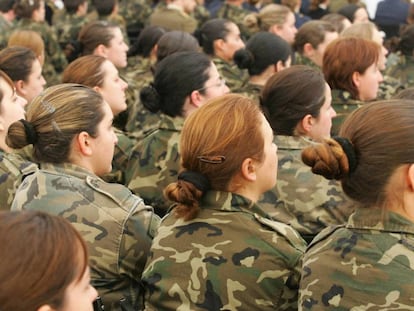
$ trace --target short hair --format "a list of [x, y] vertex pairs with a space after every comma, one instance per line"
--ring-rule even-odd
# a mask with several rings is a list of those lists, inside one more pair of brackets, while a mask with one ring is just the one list
[[[262, 123], [262, 114], [258, 105], [246, 97], [234, 94], [228, 94], [211, 100], [191, 114], [186, 120], [181, 134], [180, 147], [182, 170], [200, 173], [208, 179], [211, 189], [219, 191], [229, 191], [229, 187], [233, 177], [239, 172], [243, 161], [247, 158], [252, 158], [260, 162], [264, 160], [264, 137], [261, 129]], [[198, 202], [203, 193], [192, 184], [186, 181], [180, 180], [166, 187], [164, 193], [171, 201], [179, 203], [174, 210], [175, 215], [186, 220], [192, 219], [198, 214]], [[218, 162], [214, 164], [208, 163], [209, 158], [213, 159], [218, 158]], [[204, 157], [208, 161], [203, 161], [199, 158]]]
[[[97, 137], [98, 133], [98, 126], [104, 117], [104, 101], [101, 95], [89, 87], [77, 84], [60, 84], [48, 88], [35, 98], [27, 107], [26, 118], [31, 125], [37, 137], [36, 142], [33, 143], [33, 155], [37, 162], [62, 163], [69, 162], [69, 157], [73, 139], [77, 134], [83, 131], [87, 132], [91, 137]], [[18, 121], [11, 124], [6, 139], [6, 143], [12, 148], [22, 148], [29, 144], [29, 140], [23, 123]]]
[[43, 4], [43, 0], [16, 0], [16, 2], [14, 6], [14, 10], [17, 17], [20, 18], [26, 18], [31, 19], [34, 11], [39, 9], [41, 4]]
[[26, 47], [18, 46], [14, 46], [12, 47], [8, 47], [0, 51], [0, 70], [2, 70], [15, 82], [21, 80], [27, 82], [28, 78], [32, 71], [33, 63], [38, 60], [36, 54], [30, 49]]
[[326, 83], [322, 73], [318, 70], [308, 66], [300, 65], [295, 65], [273, 75], [267, 82], [263, 89], [260, 102], [267, 118], [274, 132], [279, 135], [293, 136], [297, 134], [295, 130], [298, 124], [306, 115], [310, 114], [315, 118], [319, 118], [320, 110], [325, 101], [325, 97]]
[[354, 72], [364, 73], [368, 67], [377, 62], [379, 58], [380, 49], [379, 45], [371, 40], [362, 39], [362, 38], [349, 37], [347, 38], [339, 38], [330, 43], [325, 51], [323, 58], [323, 71], [325, 79], [332, 89], [338, 89], [348, 91], [354, 99], [358, 99], [359, 93], [357, 88], [353, 81], [352, 76]]
[[297, 32], [295, 36], [294, 43], [293, 45], [295, 50], [302, 54], [303, 54], [304, 50], [304, 45], [309, 42], [315, 50], [320, 44], [324, 42], [326, 33], [331, 32], [336, 32], [335, 27], [331, 24], [327, 22], [318, 20], [313, 20], [307, 22], [300, 27]]
[[195, 90], [202, 89], [209, 78], [208, 72], [212, 65], [212, 63], [208, 56], [200, 52], [179, 52], [168, 56], [156, 65], [153, 83], [149, 86], [144, 87], [141, 91], [140, 96], [141, 101], [146, 108], [153, 112], [160, 111], [172, 117], [182, 116], [183, 112], [183, 108], [186, 98]]
[[157, 43], [157, 61], [160, 61], [166, 57], [174, 53], [179, 52], [191, 51], [196, 52], [200, 52], [200, 47], [195, 37], [188, 33], [181, 31], [169, 31], [161, 36]]
[[248, 69], [249, 75], [258, 75], [260, 74], [271, 65], [275, 65], [280, 60], [284, 65], [291, 55], [291, 49], [289, 44], [284, 40], [275, 34], [268, 32], [260, 32], [253, 35], [247, 42], [245, 47], [237, 51], [236, 52], [233, 58], [238, 67], [242, 69]]
[[0, 275], [0, 309], [21, 311], [26, 310], [36, 310], [46, 304], [55, 309], [60, 309], [64, 303], [65, 291], [72, 282], [81, 280], [88, 266], [88, 254], [86, 245], [82, 237], [68, 221], [61, 217], [38, 211], [29, 211], [0, 212], [0, 244], [4, 249], [1, 256]]
[[273, 25], [282, 26], [286, 22], [288, 14], [292, 14], [291, 10], [287, 7], [283, 5], [275, 4], [269, 4], [264, 7], [257, 13], [252, 13], [246, 16], [244, 20], [245, 26], [252, 32], [256, 32], [260, 30], [263, 31], [268, 31]]
[[91, 87], [97, 86], [101, 87], [104, 82], [104, 73], [102, 67], [105, 62], [109, 62], [110, 61], [101, 56], [93, 55], [87, 55], [76, 59], [66, 67], [62, 74], [62, 83], [75, 83], [85, 85]]
[[211, 56], [215, 55], [214, 46], [214, 41], [221, 39], [225, 40], [225, 39], [230, 32], [229, 25], [234, 23], [231, 21], [226, 19], [216, 18], [217, 19], [212, 19], [206, 22], [201, 26], [199, 30], [196, 30], [194, 34], [198, 41], [204, 53]]

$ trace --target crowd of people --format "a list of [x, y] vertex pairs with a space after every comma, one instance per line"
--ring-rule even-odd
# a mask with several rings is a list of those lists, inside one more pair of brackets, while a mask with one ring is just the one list
[[171, 310], [414, 310], [413, 289], [414, 259], [414, 153], [414, 52], [414, 5], [406, 0], [361, 1], [355, 0], [165, 0], [0, 0], [0, 231], [0, 310], [18, 311]]

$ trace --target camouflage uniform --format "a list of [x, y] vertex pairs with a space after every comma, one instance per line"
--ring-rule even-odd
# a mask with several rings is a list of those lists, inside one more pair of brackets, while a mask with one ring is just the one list
[[247, 82], [245, 85], [244, 84], [238, 93], [247, 97], [251, 99], [259, 105], [260, 103], [260, 96], [263, 89], [263, 86], [261, 85], [253, 84], [248, 81]]
[[192, 16], [196, 19], [198, 23], [197, 27], [199, 28], [206, 22], [211, 18], [210, 13], [204, 5], [197, 5], [195, 8], [193, 14], [192, 12]]
[[121, 310], [119, 304], [120, 298], [125, 297], [134, 306], [135, 310], [142, 308], [142, 296], [140, 278], [147, 258], [153, 235], [158, 225], [159, 218], [153, 214], [152, 208], [144, 205], [143, 200], [134, 195], [123, 185], [105, 183], [103, 180], [86, 170], [73, 164], [42, 164], [41, 169], [24, 180], [17, 192], [11, 210], [29, 209], [40, 210], [62, 216], [72, 223], [77, 230], [81, 233], [88, 246], [90, 258], [92, 284], [96, 287], [105, 304], [105, 310]]
[[10, 210], [11, 205], [15, 194], [17, 189], [25, 176], [35, 172], [38, 168], [36, 164], [28, 161], [16, 154], [6, 153], [0, 150], [0, 210]]
[[164, 188], [171, 183], [176, 181], [177, 176], [180, 169], [179, 141], [184, 119], [180, 117], [173, 118], [162, 113], [158, 129], [154, 131], [147, 136], [135, 146], [130, 157], [127, 172], [127, 184], [129, 189], [138, 194], [144, 199], [146, 203], [152, 205], [159, 214], [164, 215], [170, 204], [168, 200], [164, 198], [163, 193]]
[[286, 225], [272, 220], [255, 204], [242, 196], [225, 192], [210, 191], [204, 195], [200, 204], [200, 211], [195, 219], [186, 222], [170, 214], [164, 218], [153, 241], [148, 261], [143, 276], [146, 310], [297, 310], [298, 283], [301, 271], [301, 264], [305, 243], [294, 229]]
[[244, 40], [246, 40], [252, 35], [248, 29], [243, 23], [244, 19], [247, 15], [251, 13], [250, 11], [246, 10], [239, 6], [231, 4], [224, 2], [220, 8], [217, 12], [216, 17], [226, 19], [231, 21], [237, 25], [239, 29]]
[[324, 177], [312, 173], [311, 169], [302, 162], [301, 157], [302, 150], [313, 143], [307, 139], [302, 137], [284, 136], [279, 135], [273, 140], [278, 147], [278, 173], [276, 186], [271, 190], [265, 193], [258, 204], [271, 216], [276, 220], [290, 225], [295, 229], [309, 242], [313, 237], [327, 226], [345, 223], [353, 210], [349, 207], [348, 200], [343, 192], [339, 183], [334, 180], [328, 181]]
[[383, 75], [383, 80], [379, 85], [377, 100], [384, 99], [390, 99], [394, 96], [399, 92], [404, 89], [404, 87], [399, 81], [399, 80], [388, 75]]
[[321, 71], [322, 68], [317, 65], [311, 60], [303, 55], [297, 52], [295, 52], [294, 57], [294, 64], [297, 65], [305, 65], [310, 67], [319, 71]]
[[197, 21], [191, 16], [187, 14], [183, 11], [172, 5], [162, 6], [156, 8], [150, 17], [150, 25], [163, 27], [167, 30], [176, 30], [186, 32], [192, 34], [197, 27]]
[[300, 285], [300, 291], [299, 310], [414, 310], [413, 294], [414, 262], [414, 223], [398, 214], [384, 210], [369, 208], [359, 208], [350, 218], [347, 225], [327, 229], [317, 236], [308, 249], [304, 258], [303, 273]]
[[29, 19], [23, 18], [18, 21], [15, 27], [17, 29], [25, 29], [34, 31], [38, 32], [41, 36], [44, 42], [45, 46], [45, 62], [43, 66], [43, 74], [49, 86], [51, 85], [60, 83], [60, 77], [57, 75], [63, 71], [67, 64], [66, 57], [61, 48], [58, 42], [57, 35], [54, 30], [45, 22], [35, 22]]
[[393, 66], [391, 66], [386, 70], [386, 74], [399, 80], [400, 83], [406, 88], [413, 87], [414, 85], [414, 56], [409, 57], [411, 56], [400, 55], [399, 60], [397, 64]]
[[137, 38], [140, 32], [148, 23], [149, 16], [151, 15], [152, 11], [151, 5], [144, 0], [124, 0], [119, 2], [119, 13], [124, 19], [126, 23], [127, 32], [131, 43]]
[[228, 62], [222, 59], [217, 57], [213, 57], [212, 60], [221, 76], [225, 81], [231, 92], [243, 92], [243, 87], [248, 81], [249, 76], [247, 70], [242, 69], [238, 68], [236, 64]]
[[0, 16], [0, 50], [6, 48], [8, 44], [8, 40], [11, 33], [13, 29], [13, 24], [8, 22], [1, 14]]
[[331, 132], [333, 135], [337, 135], [342, 124], [347, 116], [353, 111], [362, 106], [364, 102], [357, 100], [351, 98], [351, 94], [346, 91], [336, 89], [332, 89], [332, 108], [336, 111], [337, 115], [333, 118], [332, 123], [332, 127]]

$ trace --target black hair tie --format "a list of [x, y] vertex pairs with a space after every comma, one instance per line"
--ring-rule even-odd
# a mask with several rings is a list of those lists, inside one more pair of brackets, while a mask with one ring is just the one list
[[24, 119], [20, 119], [19, 121], [23, 124], [28, 143], [30, 144], [34, 144], [37, 142], [38, 138], [38, 136], [34, 127], [33, 124]]
[[204, 193], [210, 189], [210, 183], [208, 179], [202, 174], [198, 172], [190, 171], [183, 171], [185, 172], [181, 172], [178, 176], [178, 180], [182, 180], [188, 182], [192, 184], [199, 190]]
[[357, 159], [354, 147], [353, 146], [349, 139], [342, 137], [336, 136], [332, 137], [332, 138], [340, 144], [346, 155], [348, 159], [349, 167], [349, 172], [350, 174], [354, 172], [357, 166]]

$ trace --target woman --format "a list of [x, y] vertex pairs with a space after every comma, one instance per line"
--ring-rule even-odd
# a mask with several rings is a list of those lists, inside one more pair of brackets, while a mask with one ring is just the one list
[[[116, 116], [127, 109], [125, 93], [128, 86], [126, 82], [119, 77], [118, 71], [111, 61], [103, 57], [94, 55], [88, 55], [79, 58], [69, 64], [62, 75], [62, 83], [73, 83], [82, 84], [92, 88], [102, 95], [103, 99], [108, 103], [114, 116]], [[118, 129], [114, 129], [117, 137], [117, 142], [112, 163], [112, 173], [105, 175], [105, 180], [112, 182], [125, 183], [125, 172], [128, 159], [131, 150], [134, 144], [134, 139]]]
[[365, 7], [360, 4], [351, 3], [347, 5], [346, 5], [338, 10], [338, 13], [344, 16], [353, 24], [360, 23], [364, 23], [369, 21], [369, 16], [367, 11]]
[[174, 180], [180, 168], [180, 156], [178, 143], [185, 118], [198, 108], [203, 105], [206, 100], [228, 93], [228, 88], [220, 76], [213, 62], [204, 54], [197, 52], [179, 52], [168, 56], [157, 65], [154, 75], [154, 82], [141, 90], [141, 101], [146, 108], [152, 112], [160, 112], [160, 122], [157, 127], [134, 147], [128, 164], [127, 175], [128, 188], [142, 196], [146, 203], [152, 205], [158, 214], [164, 214], [170, 203], [162, 195], [163, 189]]
[[277, 171], [277, 156], [271, 128], [258, 107], [250, 100], [239, 95], [231, 94], [212, 100], [190, 116], [185, 123], [180, 142], [183, 168], [176, 182], [170, 184], [165, 190], [166, 196], [176, 204], [165, 218], [152, 245], [151, 252], [143, 277], [146, 287], [146, 310], [176, 310], [185, 304], [187, 310], [258, 310], [297, 310], [296, 288], [300, 273], [300, 263], [305, 243], [292, 228], [270, 219], [255, 202], [263, 192], [275, 186]]
[[414, 178], [413, 163], [414, 107], [412, 101], [394, 100], [373, 103], [365, 105], [353, 112], [345, 121], [336, 140], [328, 140], [305, 149], [302, 156], [305, 163], [311, 167], [314, 173], [322, 175], [326, 178], [340, 180], [344, 191], [354, 202], [355, 211], [345, 225], [330, 228], [318, 235], [305, 254], [300, 296], [301, 309], [306, 310], [399, 309], [412, 310], [412, 280], [414, 275], [411, 263], [414, 259], [413, 246], [414, 242], [413, 193]]
[[12, 153], [12, 149], [6, 144], [6, 138], [9, 126], [14, 122], [25, 118], [25, 113], [24, 108], [28, 101], [17, 95], [13, 83], [10, 79], [4, 72], [0, 70], [0, 197], [2, 198], [0, 201], [0, 210], [9, 210], [11, 206], [15, 193], [22, 180], [24, 175], [32, 173], [37, 169], [36, 165], [21, 157]]
[[259, 13], [254, 13], [247, 16], [246, 17], [244, 22], [251, 32], [264, 31], [271, 32], [279, 36], [290, 44], [294, 43], [294, 38], [297, 31], [295, 24], [295, 17], [289, 8], [283, 5], [273, 4], [269, 4], [262, 8]]
[[310, 242], [314, 236], [327, 226], [344, 223], [351, 212], [345, 205], [346, 199], [337, 182], [329, 182], [318, 176], [314, 175], [301, 161], [301, 150], [315, 141], [330, 137], [332, 121], [336, 114], [331, 105], [331, 91], [320, 71], [307, 66], [297, 65], [276, 74], [270, 78], [263, 90], [261, 104], [275, 135], [274, 141], [278, 146], [279, 167], [278, 172], [278, 182], [272, 190], [265, 193], [260, 202], [261, 206], [274, 218], [279, 221], [290, 225], [298, 231], [306, 241]]
[[329, 7], [330, 1], [331, 0], [311, 0], [308, 15], [314, 20], [318, 20], [320, 19], [324, 16], [330, 13]]
[[20, 46], [15, 46], [6, 48], [0, 51], [0, 70], [3, 70], [13, 81], [17, 94], [25, 99], [29, 103], [44, 90], [46, 82], [42, 74], [42, 66], [37, 56], [31, 49]]
[[379, 84], [384, 80], [379, 69], [380, 53], [380, 46], [371, 40], [367, 40], [360, 38], [349, 37], [347, 38], [340, 38], [332, 42], [325, 51], [323, 59], [323, 72], [326, 80], [332, 90], [332, 106], [338, 114], [333, 121], [332, 133], [337, 134], [343, 121], [350, 112], [360, 107], [365, 103], [376, 99], [378, 94]]
[[36, 55], [42, 67], [44, 65], [45, 57], [45, 48], [43, 40], [39, 33], [35, 31], [21, 29], [23, 30], [15, 30], [10, 36], [8, 40], [7, 46], [10, 47], [17, 46], [21, 46], [26, 47], [32, 50]]
[[[18, 311], [66, 310], [93, 311], [92, 303], [97, 297], [97, 292], [90, 284], [90, 277], [88, 263], [88, 253], [85, 241], [69, 222], [60, 217], [37, 211], [25, 211], [23, 212], [0, 212], [0, 242], [4, 250], [1, 257], [0, 276], [0, 309]], [[41, 256], [38, 255], [41, 249]]]
[[235, 52], [240, 49], [246, 47], [241, 37], [240, 30], [236, 24], [226, 19], [212, 19], [204, 24], [195, 34], [204, 53], [210, 56], [220, 74], [225, 80], [230, 90], [233, 92], [239, 91], [248, 78], [247, 73], [241, 70], [234, 64], [233, 60]]
[[99, 93], [88, 87], [76, 84], [62, 84], [47, 89], [28, 106], [26, 119], [15, 122], [9, 127], [7, 142], [11, 148], [20, 148], [32, 143], [34, 156], [41, 166], [40, 170], [25, 178], [14, 199], [12, 209], [38, 210], [60, 215], [70, 221], [86, 240], [91, 258], [91, 273], [92, 283], [100, 293], [107, 310], [120, 310], [120, 300], [123, 296], [133, 308], [139, 309], [142, 304], [139, 279], [144, 266], [154, 231], [157, 225], [158, 218], [153, 213], [151, 207], [144, 205], [142, 199], [134, 195], [123, 185], [105, 183], [100, 177], [110, 172], [113, 153], [117, 139], [112, 128], [113, 115], [110, 107]]
[[245, 48], [237, 51], [234, 56], [234, 60], [239, 68], [248, 70], [250, 78], [247, 84], [243, 86], [242, 90], [244, 94], [259, 103], [259, 96], [268, 79], [275, 73], [286, 68], [290, 67], [291, 59], [291, 49], [288, 43], [278, 36], [268, 32], [260, 32], [253, 35], [248, 41]]

